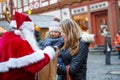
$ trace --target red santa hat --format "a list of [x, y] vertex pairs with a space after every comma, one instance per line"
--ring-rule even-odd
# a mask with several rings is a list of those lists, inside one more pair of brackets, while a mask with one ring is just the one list
[[32, 21], [29, 17], [28, 15], [21, 13], [20, 13], [16, 11], [13, 19], [10, 24], [10, 27], [17, 29], [15, 32], [17, 34], [19, 33], [17, 32], [21, 29], [25, 28], [34, 29], [34, 25]]

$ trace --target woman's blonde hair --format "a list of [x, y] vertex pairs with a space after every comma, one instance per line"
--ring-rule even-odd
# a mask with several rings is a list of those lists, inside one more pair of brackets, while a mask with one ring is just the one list
[[66, 39], [63, 47], [61, 48], [64, 50], [68, 48], [69, 46], [70, 48], [70, 54], [72, 55], [77, 54], [80, 46], [79, 45], [80, 32], [81, 32], [80, 28], [76, 22], [70, 19], [66, 19], [60, 23], [60, 26], [62, 30], [65, 35]]
[[86, 25], [81, 24], [79, 25], [81, 30], [83, 31], [87, 31], [88, 29], [88, 27], [84, 26]]

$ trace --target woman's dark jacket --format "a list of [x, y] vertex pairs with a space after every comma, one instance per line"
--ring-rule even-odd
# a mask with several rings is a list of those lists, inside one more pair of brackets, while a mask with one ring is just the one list
[[66, 78], [66, 65], [70, 65], [70, 69], [69, 72], [72, 78], [72, 80], [86, 80], [86, 76], [87, 66], [87, 59], [89, 50], [89, 46], [92, 41], [93, 43], [94, 37], [93, 39], [93, 35], [86, 34], [88, 35], [84, 35], [82, 40], [81, 38], [80, 41], [79, 45], [80, 45], [79, 51], [76, 55], [72, 56], [70, 54], [70, 49], [69, 48], [64, 51], [60, 51], [60, 56], [59, 56], [62, 60], [64, 63], [64, 65], [58, 65], [57, 71], [58, 75], [62, 76], [61, 77], [61, 80], [66, 80], [65, 76]]
[[76, 55], [72, 56], [70, 54], [70, 50], [68, 49], [64, 51], [60, 51], [63, 53], [61, 53], [61, 57], [65, 65], [58, 65], [58, 74], [63, 75], [61, 74], [66, 75], [66, 65], [69, 65], [70, 63], [70, 71], [69, 71], [72, 78], [72, 80], [86, 80], [86, 76], [87, 64], [87, 59], [88, 53], [89, 49], [88, 51], [89, 43], [86, 43], [82, 41], [81, 40], [80, 45], [79, 51]]
[[[112, 50], [111, 39], [111, 37], [107, 36], [106, 36], [105, 38], [105, 42], [104, 53], [109, 52], [113, 51]], [[109, 47], [110, 50], [108, 50]]]

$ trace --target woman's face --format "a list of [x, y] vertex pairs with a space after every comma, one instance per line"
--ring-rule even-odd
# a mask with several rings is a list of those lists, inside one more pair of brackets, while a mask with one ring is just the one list
[[61, 35], [64, 39], [65, 37], [65, 33], [63, 32], [62, 31]]

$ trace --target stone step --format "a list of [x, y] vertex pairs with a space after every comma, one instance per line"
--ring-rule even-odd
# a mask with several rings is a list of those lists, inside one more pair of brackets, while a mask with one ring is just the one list
[[[104, 48], [92, 48], [94, 49], [89, 49], [89, 53], [96, 54], [104, 54]], [[117, 54], [117, 52], [115, 48], [112, 48], [112, 52], [110, 53], [114, 54]]]

